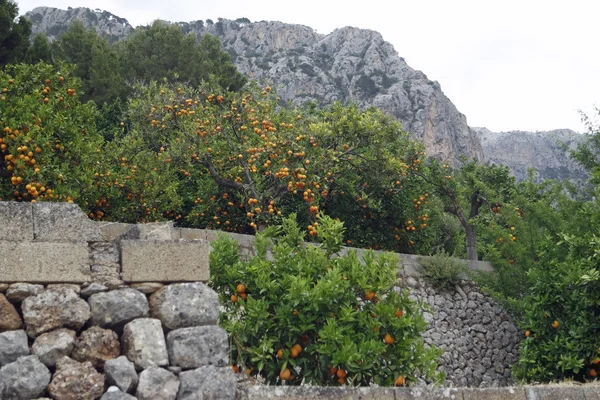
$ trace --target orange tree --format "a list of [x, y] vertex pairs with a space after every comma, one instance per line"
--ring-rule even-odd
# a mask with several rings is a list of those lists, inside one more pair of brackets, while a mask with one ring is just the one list
[[224, 307], [220, 324], [229, 332], [232, 367], [236, 372], [241, 368], [249, 375], [260, 377], [271, 384], [298, 384], [367, 386], [373, 384], [384, 386], [401, 386], [414, 384], [421, 380], [438, 383], [443, 380], [443, 374], [436, 370], [436, 360], [442, 352], [435, 348], [425, 348], [422, 335], [426, 327], [419, 304], [409, 298], [409, 290], [394, 290], [398, 259], [391, 252], [376, 256], [368, 250], [360, 258], [354, 250], [341, 257], [336, 256], [342, 245], [343, 223], [327, 217], [319, 218], [322, 245], [302, 245], [306, 233], [297, 224], [293, 214], [283, 219], [282, 226], [272, 226], [256, 235], [256, 256], [246, 261], [239, 256], [237, 241], [223, 234], [214, 244], [210, 256], [211, 277], [210, 284], [218, 293]]
[[29, 201], [43, 200], [78, 201], [83, 207], [91, 198], [87, 188], [91, 185], [92, 170], [102, 145], [102, 138], [95, 130], [96, 108], [90, 104], [82, 104], [78, 98], [81, 82], [71, 76], [71, 68], [64, 66], [54, 67], [42, 63], [34, 65], [8, 65], [0, 73], [0, 198], [6, 200]]
[[[351, 226], [348, 240], [374, 247], [399, 248], [401, 242], [406, 248], [414, 243], [427, 226], [427, 192], [407, 176], [407, 171], [418, 166], [422, 153], [393, 120], [375, 109], [361, 111], [355, 106], [344, 107], [338, 104], [320, 111], [281, 107], [271, 88], [250, 87], [247, 93], [222, 93], [217, 85], [206, 83], [199, 89], [169, 84], [152, 83], [137, 87], [130, 101], [126, 120], [107, 150], [107, 164], [96, 178], [96, 186], [108, 205], [100, 211], [112, 219], [128, 221], [176, 220], [180, 225], [249, 233], [278, 220], [281, 216], [294, 212], [311, 237], [319, 236], [316, 215], [323, 212], [344, 220]], [[361, 239], [365, 231], [372, 232], [366, 239]]]

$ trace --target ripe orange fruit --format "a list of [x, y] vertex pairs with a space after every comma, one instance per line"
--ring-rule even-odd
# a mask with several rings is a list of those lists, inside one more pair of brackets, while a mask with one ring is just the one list
[[239, 372], [239, 368], [235, 365], [231, 365], [231, 370], [232, 368], [233, 372], [237, 374]]
[[241, 293], [240, 296], [245, 302], [247, 298], [247, 294], [245, 293]]
[[346, 377], [347, 374], [345, 370], [341, 369], [338, 369], [336, 373], [336, 375], [337, 377], [342, 379]]
[[238, 284], [236, 289], [238, 293], [245, 293], [246, 291], [246, 286], [243, 284]]
[[235, 303], [239, 302], [238, 301], [238, 297], [234, 294], [232, 295], [231, 296], [231, 301]]
[[594, 369], [590, 369], [589, 373], [591, 377], [596, 377], [598, 374], [596, 370]]
[[290, 370], [286, 368], [287, 369], [282, 370], [279, 375], [281, 380], [285, 381], [290, 379], [291, 375], [291, 374]]
[[370, 291], [365, 294], [365, 300], [371, 301], [376, 295], [376, 293]]
[[283, 356], [283, 350], [281, 349], [280, 348], [277, 352], [277, 358], [281, 359]]
[[528, 329], [525, 333], [525, 337], [529, 337], [531, 333]]
[[343, 385], [345, 382], [345, 378], [338, 378], [338, 380], [337, 380], [339, 384]]
[[596, 358], [590, 362], [594, 365], [600, 364], [600, 358]]
[[395, 316], [399, 318], [403, 316], [404, 314], [403, 310], [399, 309], [397, 309], [396, 313], [395, 311]]
[[394, 339], [390, 334], [386, 334], [384, 338], [384, 342], [389, 345], [393, 344], [395, 340]]
[[293, 358], [297, 358], [301, 352], [296, 349], [297, 348], [292, 348], [290, 352], [291, 357]]
[[557, 329], [560, 325], [560, 323], [556, 320], [550, 325], [555, 329]]
[[330, 366], [329, 369], [329, 374], [333, 376], [334, 375], [336, 375], [337, 371], [338, 371], [336, 367]]

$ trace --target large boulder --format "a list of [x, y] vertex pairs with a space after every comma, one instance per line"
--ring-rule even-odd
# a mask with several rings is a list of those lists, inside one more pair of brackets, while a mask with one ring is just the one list
[[208, 365], [212, 365], [223, 367], [229, 364], [229, 350], [227, 333], [221, 328], [217, 326], [201, 326], [199, 327], [183, 328], [169, 332], [167, 336], [167, 346], [171, 365], [180, 367], [183, 369], [192, 369]]
[[16, 331], [11, 331], [0, 333], [0, 367], [11, 363], [15, 361], [20, 357], [29, 355], [28, 341], [27, 334], [22, 330], [18, 330]]
[[196, 282], [192, 283], [183, 283], [166, 286], [152, 294], [149, 301], [151, 313], [151, 317], [160, 319], [165, 327], [170, 330], [194, 326], [213, 325], [217, 324], [220, 304], [217, 293], [201, 282]]
[[181, 372], [179, 376], [181, 382], [177, 400], [201, 400], [205, 399], [218, 400], [232, 400], [236, 398], [236, 394], [237, 380], [231, 368], [227, 367], [204, 366], [193, 370]]
[[130, 361], [124, 355], [108, 361], [104, 364], [104, 370], [108, 383], [117, 387], [123, 392], [129, 393], [133, 393], [138, 383], [138, 376], [135, 369], [134, 363]]
[[52, 398], [63, 400], [94, 400], [100, 398], [104, 391], [104, 375], [97, 372], [90, 362], [80, 363], [67, 357], [64, 357], [56, 362], [56, 371], [48, 388], [48, 392]]
[[64, 327], [79, 330], [86, 322], [90, 316], [90, 309], [87, 303], [76, 294], [72, 289], [64, 288], [53, 288], [35, 296], [28, 297], [23, 301], [22, 306], [23, 318], [25, 322], [28, 335], [34, 337], [57, 328]]
[[37, 356], [24, 356], [12, 363], [4, 366], [0, 370], [0, 399], [23, 400], [27, 400], [34, 399], [41, 395], [50, 381], [50, 372], [46, 366], [40, 362]]
[[138, 388], [137, 386], [136, 397], [140, 400], [174, 400], [176, 399], [180, 384], [178, 377], [163, 368], [152, 366], [140, 373]]
[[106, 361], [119, 357], [120, 353], [120, 344], [118, 336], [114, 331], [108, 329], [104, 329], [96, 326], [92, 326], [81, 334], [76, 343], [75, 348], [71, 356], [73, 359], [81, 362], [90, 361], [95, 368], [102, 369]]
[[134, 289], [127, 288], [103, 293], [99, 293], [91, 295], [88, 300], [91, 310], [91, 324], [103, 327], [119, 329], [129, 322], [137, 318], [144, 318], [149, 316], [149, 309], [148, 302], [144, 294]]
[[22, 326], [22, 321], [18, 313], [13, 305], [8, 301], [4, 295], [0, 293], [0, 332], [20, 329]]
[[63, 328], [39, 335], [36, 339], [31, 348], [32, 354], [37, 355], [42, 363], [49, 367], [53, 367], [60, 358], [70, 355], [75, 345], [75, 341], [76, 331]]
[[133, 321], [125, 325], [122, 337], [124, 355], [135, 364], [136, 368], [141, 369], [145, 369], [151, 366], [167, 366], [169, 362], [167, 349], [164, 335], [160, 319], [141, 318]]

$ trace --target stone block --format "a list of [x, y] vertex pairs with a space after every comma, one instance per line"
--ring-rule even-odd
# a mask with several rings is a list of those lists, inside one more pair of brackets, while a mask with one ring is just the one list
[[[238, 399], [247, 400], [266, 400], [270, 399], [287, 400], [311, 400], [315, 399], [328, 400], [387, 400], [404, 399], [404, 397], [399, 398], [395, 397], [395, 389], [367, 387], [361, 388], [337, 387], [317, 387], [313, 386], [287, 387], [278, 387], [257, 385], [255, 386], [248, 386], [239, 391]], [[411, 397], [406, 399], [414, 400]]]
[[585, 394], [582, 388], [577, 386], [561, 385], [545, 385], [541, 386], [531, 386], [525, 387], [526, 396], [528, 400], [586, 400]]
[[160, 282], [207, 281], [210, 275], [209, 264], [209, 255], [210, 247], [208, 241], [161, 241], [139, 240], [133, 241], [125, 240], [121, 242], [122, 278], [125, 282], [148, 282], [153, 281]]
[[199, 229], [183, 228], [178, 228], [180, 239], [185, 240], [206, 240], [207, 238], [206, 231], [204, 230]]
[[182, 400], [211, 399], [236, 399], [236, 393], [237, 379], [230, 367], [224, 367], [220, 368], [213, 366], [206, 366], [194, 370], [181, 372], [179, 376], [181, 384], [178, 393], [177, 399]]
[[585, 385], [582, 388], [582, 389], [584, 393], [586, 400], [600, 400], [600, 383], [596, 382], [598, 383]]
[[114, 222], [97, 222], [102, 236], [102, 241], [113, 241], [127, 239], [138, 239], [138, 233], [135, 224], [131, 224]]
[[102, 235], [98, 225], [94, 222], [90, 220], [76, 204], [66, 203], [41, 202], [33, 204], [34, 235], [35, 241], [72, 242], [85, 242], [102, 241]]
[[25, 241], [34, 239], [32, 203], [4, 202], [0, 202], [0, 225], [2, 228], [0, 231], [0, 240], [17, 241]]
[[496, 388], [463, 389], [463, 400], [526, 400], [525, 390], [520, 387], [500, 387]]
[[173, 221], [167, 222], [162, 222], [139, 224], [136, 225], [135, 228], [137, 232], [137, 239], [144, 240], [179, 240], [179, 233], [177, 229], [173, 227]]
[[197, 368], [202, 366], [213, 365], [219, 367], [224, 367], [228, 365], [229, 361], [229, 350], [228, 337], [226, 332], [223, 328], [216, 326], [202, 326], [198, 327], [182, 328], [170, 332], [167, 336], [167, 348], [171, 365], [180, 367], [185, 370]]
[[151, 366], [165, 366], [169, 365], [169, 361], [166, 343], [160, 319], [139, 318], [131, 322], [126, 325], [121, 339], [123, 346], [123, 353], [128, 359], [134, 363], [137, 369], [145, 369]]
[[14, 242], [0, 241], [0, 275], [4, 282], [47, 282], [82, 283], [90, 280], [89, 253], [87, 243], [62, 243], [40, 242]]

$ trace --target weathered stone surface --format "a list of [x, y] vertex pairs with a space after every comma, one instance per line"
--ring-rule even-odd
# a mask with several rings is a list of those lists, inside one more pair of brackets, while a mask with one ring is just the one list
[[586, 400], [584, 392], [581, 387], [564, 385], [542, 385], [538, 386], [529, 386], [524, 388], [528, 399], [537, 400]]
[[[361, 388], [339, 387], [294, 386], [281, 387], [259, 385], [243, 387], [238, 393], [237, 400], [267, 400], [271, 399], [286, 400], [311, 400], [315, 399], [324, 400], [431, 400], [427, 397], [413, 397], [410, 393], [409, 389], [398, 389], [367, 387]], [[459, 397], [454, 397], [455, 400], [463, 400]], [[197, 397], [190, 397], [189, 399], [197, 399]], [[447, 400], [453, 400], [449, 396]]]
[[81, 297], [87, 298], [94, 294], [108, 291], [108, 288], [104, 285], [96, 282], [92, 282], [92, 283], [88, 285], [81, 289]]
[[143, 283], [134, 283], [130, 285], [130, 287], [139, 291], [145, 294], [151, 294], [159, 290], [165, 286], [164, 284], [156, 282], [145, 282]]
[[73, 359], [81, 362], [90, 361], [95, 368], [102, 369], [106, 361], [119, 357], [120, 353], [120, 344], [118, 335], [113, 330], [105, 329], [95, 326], [93, 326], [81, 333], [76, 342], [75, 347], [71, 356]]
[[147, 318], [139, 318], [125, 325], [122, 339], [124, 355], [136, 365], [136, 368], [143, 369], [153, 366], [165, 366], [169, 364], [167, 349], [162, 327], [160, 320]]
[[90, 362], [80, 363], [67, 357], [63, 357], [56, 362], [56, 371], [48, 388], [49, 393], [54, 399], [69, 400], [94, 400], [100, 398], [104, 391], [104, 376], [96, 371]]
[[46, 291], [36, 296], [31, 296], [24, 300], [22, 306], [23, 318], [26, 325], [26, 329], [29, 336], [34, 337], [42, 333], [58, 328], [65, 327], [78, 330], [83, 326], [90, 316], [90, 309], [88, 304], [76, 294], [73, 290], [64, 288], [54, 288]]
[[582, 387], [585, 397], [586, 400], [600, 400], [600, 382], [596, 382], [595, 384], [589, 384]]
[[46, 366], [41, 363], [36, 356], [24, 356], [12, 363], [4, 366], [0, 370], [0, 399], [13, 400], [28, 400], [36, 398], [43, 392], [50, 381], [50, 373]]
[[134, 227], [137, 231], [137, 239], [144, 240], [158, 240], [162, 241], [169, 240], [179, 240], [179, 235], [177, 230], [173, 228], [173, 224], [172, 220], [167, 222], [162, 222], [138, 224]]
[[102, 265], [116, 263], [120, 261], [119, 253], [119, 249], [117, 244], [112, 242], [95, 242], [90, 245], [90, 260], [91, 264], [97, 264]]
[[521, 387], [505, 387], [501, 388], [491, 388], [469, 389], [463, 389], [463, 400], [526, 400], [525, 390]]
[[6, 282], [52, 282], [81, 283], [90, 280], [89, 254], [87, 243], [63, 243], [41, 242], [12, 242], [0, 241], [0, 278]]
[[44, 286], [39, 284], [35, 284], [25, 283], [17, 283], [11, 284], [6, 293], [6, 297], [9, 301], [13, 303], [17, 303], [21, 302], [28, 297], [40, 294], [44, 291]]
[[30, 241], [34, 239], [33, 228], [33, 217], [32, 204], [30, 203], [12, 202], [0, 202], [0, 225], [2, 228], [0, 231], [0, 240], [15, 241]]
[[0, 283], [0, 293], [5, 293], [8, 289], [10, 285], [11, 284], [5, 283]]
[[229, 364], [229, 355], [228, 336], [224, 329], [217, 326], [201, 326], [199, 327], [182, 328], [170, 332], [167, 336], [167, 344], [169, 356], [172, 365], [181, 367], [183, 369], [191, 369], [209, 365], [223, 367]]
[[174, 242], [154, 240], [139, 240], [133, 241], [124, 239], [121, 243], [122, 269], [122, 279], [126, 282], [145, 282], [150, 281], [165, 282], [188, 281], [207, 281], [210, 277], [208, 256], [210, 249], [208, 242], [202, 241], [180, 241]]
[[92, 318], [90, 323], [103, 327], [112, 327], [119, 328], [136, 318], [141, 318], [149, 316], [149, 308], [147, 298], [140, 292], [134, 289], [127, 288], [103, 293], [98, 293], [89, 297], [88, 302], [90, 306]]
[[129, 393], [133, 393], [138, 383], [138, 376], [133, 363], [124, 356], [119, 357], [108, 361], [104, 364], [104, 370], [108, 383], [117, 387], [123, 392]]
[[36, 241], [70, 242], [86, 242], [101, 241], [102, 237], [99, 226], [88, 218], [76, 204], [51, 202], [38, 202], [33, 205], [34, 233]]
[[151, 366], [142, 372], [139, 377], [139, 382], [136, 393], [137, 400], [175, 400], [180, 386], [179, 378], [165, 369], [153, 366]]
[[117, 387], [111, 386], [107, 391], [100, 399], [101, 400], [137, 400], [134, 396], [127, 394], [121, 391]]
[[125, 286], [123, 282], [120, 278], [121, 274], [120, 273], [121, 268], [119, 263], [112, 263], [108, 264], [92, 264], [90, 268], [91, 272], [91, 280], [104, 285], [111, 290]]
[[152, 317], [160, 319], [165, 327], [169, 329], [175, 329], [187, 327], [216, 324], [218, 320], [220, 306], [217, 293], [201, 282], [168, 285], [151, 295], [149, 300], [151, 313]]
[[185, 240], [206, 240], [207, 238], [206, 231], [201, 229], [182, 228], [178, 228], [180, 239]]
[[102, 234], [103, 241], [116, 241], [124, 239], [137, 239], [137, 229], [135, 228], [135, 224], [120, 223], [114, 222], [99, 222], [98, 224]]
[[57, 283], [55, 284], [49, 284], [45, 287], [48, 289], [59, 288], [65, 288], [73, 290], [75, 293], [80, 294], [81, 292], [81, 285], [77, 284]]
[[28, 340], [26, 333], [22, 330], [17, 330], [0, 333], [0, 367], [11, 363], [15, 361], [20, 357], [29, 355]]
[[75, 339], [76, 333], [74, 330], [64, 329], [59, 329], [40, 335], [35, 341], [31, 349], [32, 354], [37, 355], [42, 363], [49, 367], [55, 366], [57, 360], [70, 355], [75, 345]]
[[177, 398], [179, 400], [201, 400], [205, 399], [224, 400], [235, 399], [236, 395], [237, 380], [231, 368], [225, 367], [207, 366], [192, 370], [180, 372], [179, 378], [181, 382]]
[[0, 332], [20, 329], [22, 326], [22, 321], [14, 306], [9, 302], [3, 294], [0, 294]]

